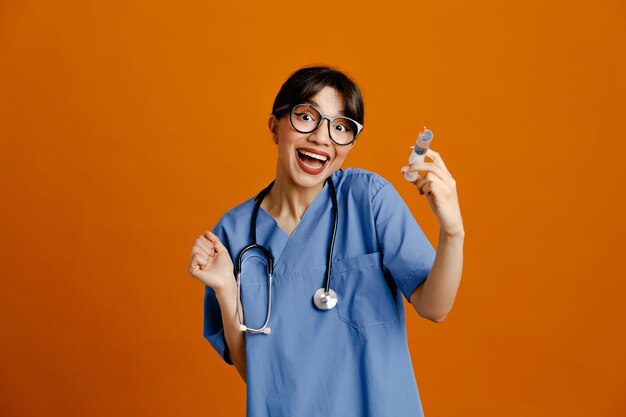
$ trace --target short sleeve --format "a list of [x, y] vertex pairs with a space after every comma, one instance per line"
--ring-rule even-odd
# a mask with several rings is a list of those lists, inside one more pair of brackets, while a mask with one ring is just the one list
[[409, 300], [412, 293], [428, 276], [433, 265], [436, 253], [434, 249], [413, 216], [406, 204], [392, 184], [380, 176], [382, 183], [372, 198], [372, 206], [378, 242], [383, 259], [383, 268], [386, 274], [390, 274], [407, 300]]
[[[203, 335], [227, 364], [234, 365], [228, 352], [223, 329], [223, 325], [220, 307], [214, 291], [211, 287], [205, 285], [204, 306], [204, 326]], [[217, 235], [220, 240], [230, 252], [227, 237], [220, 223], [218, 223], [213, 230], [213, 233]]]

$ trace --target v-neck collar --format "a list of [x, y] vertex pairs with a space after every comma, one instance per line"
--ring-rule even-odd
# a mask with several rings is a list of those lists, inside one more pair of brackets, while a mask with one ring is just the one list
[[275, 255], [274, 270], [277, 271], [282, 264], [281, 261], [288, 248], [290, 247], [290, 243], [297, 238], [298, 231], [304, 228], [305, 224], [314, 214], [310, 214], [318, 210], [321, 201], [326, 201], [329, 197], [328, 184], [325, 182], [322, 189], [307, 208], [300, 221], [293, 231], [290, 236], [285, 230], [283, 230], [279, 225], [275, 218], [268, 213], [263, 207], [259, 206], [259, 215], [267, 218], [271, 223], [273, 228], [278, 230], [280, 235], [286, 240], [281, 252], [277, 258]]

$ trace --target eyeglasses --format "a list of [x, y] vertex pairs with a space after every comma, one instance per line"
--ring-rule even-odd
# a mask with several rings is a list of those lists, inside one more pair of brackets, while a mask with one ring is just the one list
[[[311, 133], [321, 126], [324, 119], [329, 121], [328, 126], [330, 138], [338, 145], [345, 146], [353, 143], [364, 126], [350, 118], [341, 116], [339, 117], [329, 117], [320, 113], [318, 109], [308, 104], [298, 104], [291, 109], [290, 114], [290, 121], [292, 126], [300, 133]], [[285, 105], [274, 110], [277, 112], [288, 109], [290, 105]]]

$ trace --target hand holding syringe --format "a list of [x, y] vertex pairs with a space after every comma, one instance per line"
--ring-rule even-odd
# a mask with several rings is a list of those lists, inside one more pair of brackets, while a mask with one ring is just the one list
[[[464, 230], [456, 188], [456, 181], [452, 176], [439, 153], [429, 148], [434, 136], [433, 132], [424, 127], [420, 132], [416, 143], [409, 159], [409, 165], [402, 167], [401, 171], [407, 180], [413, 183], [418, 189], [420, 194], [426, 197], [430, 206], [440, 223], [440, 231], [449, 237], [464, 238]], [[423, 162], [427, 155], [433, 162]], [[425, 176], [419, 176], [417, 172], [426, 172]]]

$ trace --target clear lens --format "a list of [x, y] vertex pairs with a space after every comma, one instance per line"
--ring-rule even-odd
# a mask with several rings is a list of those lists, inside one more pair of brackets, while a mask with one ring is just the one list
[[[321, 114], [315, 109], [307, 105], [298, 105], [292, 109], [290, 117], [293, 126], [301, 133], [308, 133], [312, 132], [320, 125], [322, 118]], [[358, 131], [357, 125], [349, 119], [343, 117], [339, 117], [334, 120], [330, 126], [330, 134], [332, 139], [339, 144], [347, 144], [352, 142]]]
[[337, 143], [342, 144], [346, 144], [351, 142], [354, 138], [358, 129], [357, 125], [352, 121], [346, 118], [340, 117], [335, 119], [331, 125], [331, 136]]
[[309, 133], [315, 130], [319, 124], [321, 119], [320, 113], [315, 109], [311, 107], [304, 105], [298, 105], [292, 109], [291, 116], [291, 120], [294, 127], [299, 131], [303, 133]]

